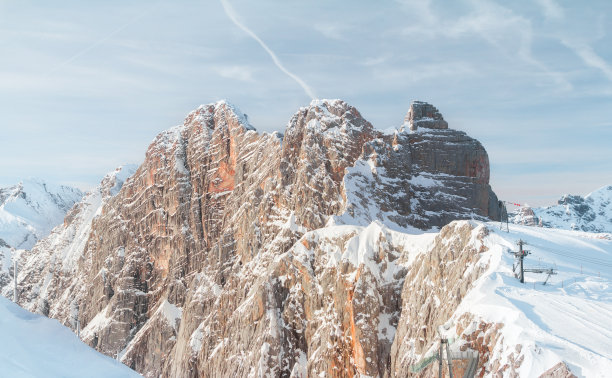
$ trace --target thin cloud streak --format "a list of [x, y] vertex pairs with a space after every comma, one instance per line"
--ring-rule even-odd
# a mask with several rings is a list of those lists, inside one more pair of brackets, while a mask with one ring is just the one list
[[599, 69], [607, 78], [608, 80], [612, 81], [612, 66], [607, 62], [593, 50], [591, 46], [585, 44], [581, 44], [572, 42], [566, 40], [562, 40], [563, 44], [575, 52], [583, 61], [587, 65], [591, 67]]
[[45, 77], [53, 73], [62, 68], [73, 61], [84, 55], [98, 46], [104, 43], [113, 37], [151, 12], [161, 4], [161, 2], [158, 2], [133, 18], [110, 33], [81, 50], [75, 54], [54, 67], [45, 74]]
[[309, 86], [299, 77], [285, 68], [276, 55], [256, 34], [238, 20], [235, 12], [227, 0], [220, 0], [226, 14], [232, 22], [255, 40], [268, 54], [279, 69], [299, 84], [307, 95], [312, 99], [316, 99], [317, 97]]

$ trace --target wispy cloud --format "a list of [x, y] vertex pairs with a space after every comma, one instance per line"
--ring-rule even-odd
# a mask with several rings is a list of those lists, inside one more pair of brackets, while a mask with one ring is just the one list
[[109, 40], [131, 25], [135, 23], [158, 7], [162, 3], [160, 1], [147, 8], [142, 12], [138, 14], [127, 22], [112, 31], [101, 38], [95, 41], [73, 55], [67, 59], [58, 64], [49, 70], [45, 75], [49, 75], [60, 69], [82, 56], [86, 54], [90, 51]]
[[246, 66], [238, 66], [227, 66], [215, 67], [215, 70], [220, 76], [241, 81], [249, 82], [253, 81], [253, 68]]
[[585, 43], [581, 43], [563, 39], [562, 42], [563, 44], [575, 52], [583, 61], [586, 65], [600, 70], [604, 74], [608, 80], [612, 81], [612, 66], [594, 51], [592, 47]]
[[300, 77], [286, 69], [275, 53], [269, 48], [267, 44], [252, 31], [238, 20], [236, 13], [231, 5], [227, 0], [221, 0], [222, 5], [226, 14], [232, 22], [246, 33], [252, 38], [266, 51], [273, 61], [274, 63], [280, 70], [299, 84], [307, 95], [312, 99], [317, 98], [313, 91]]
[[391, 57], [390, 53], [389, 55], [383, 55], [364, 59], [362, 63], [361, 64], [368, 67], [375, 66], [382, 64], [388, 61]]
[[326, 24], [319, 23], [314, 25], [314, 29], [326, 37], [332, 39], [342, 41], [347, 39], [344, 34], [348, 28], [346, 25], [336, 24], [338, 23], [330, 24], [332, 23]]
[[443, 63], [433, 63], [416, 65], [400, 68], [396, 67], [392, 68], [388, 67], [384, 67], [376, 70], [375, 73], [376, 77], [391, 81], [399, 82], [403, 85], [407, 83], [415, 83], [427, 80], [444, 78], [445, 81], [450, 77], [467, 77], [479, 74], [471, 65], [464, 62], [445, 62]]
[[533, 30], [531, 21], [508, 8], [486, 0], [473, 0], [471, 12], [464, 16], [454, 19], [444, 19], [432, 9], [430, 1], [402, 1], [404, 5], [413, 7], [413, 11], [419, 15], [418, 23], [404, 28], [403, 34], [412, 36], [425, 37], [432, 39], [439, 37], [457, 39], [477, 35], [493, 47], [510, 58], [517, 57], [526, 63], [537, 69], [557, 84], [562, 91], [569, 91], [574, 88], [563, 73], [553, 70], [535, 57], [532, 50]]
[[553, 0], [537, 0], [537, 2], [542, 9], [545, 17], [552, 20], [560, 20], [565, 17], [565, 13], [563, 8]]

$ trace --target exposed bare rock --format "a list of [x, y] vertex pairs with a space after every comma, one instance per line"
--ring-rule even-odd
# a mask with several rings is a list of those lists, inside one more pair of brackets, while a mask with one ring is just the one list
[[540, 221], [531, 207], [527, 206], [523, 206], [513, 213], [512, 222], [518, 224], [530, 226], [536, 226], [540, 224]]
[[540, 378], [577, 378], [570, 370], [567, 365], [563, 362], [559, 362], [559, 363], [552, 367], [544, 373], [540, 375]]
[[[456, 219], [499, 219], [498, 201], [489, 184], [489, 161], [486, 151], [480, 143], [463, 132], [449, 129], [424, 129], [416, 131], [409, 131], [402, 128], [393, 135], [384, 135], [364, 145], [361, 159], [348, 169], [344, 181], [346, 202], [344, 214], [334, 222], [351, 224], [358, 223], [365, 224], [378, 218], [397, 224], [401, 229], [413, 226], [422, 229], [441, 227]], [[407, 118], [411, 118], [415, 104], [419, 105], [416, 109], [432, 107], [424, 103], [413, 103]]]
[[404, 120], [404, 125], [407, 125], [412, 131], [416, 131], [419, 127], [433, 129], [448, 129], [448, 123], [444, 120], [442, 115], [437, 108], [432, 105], [425, 102], [417, 101], [413, 101]]

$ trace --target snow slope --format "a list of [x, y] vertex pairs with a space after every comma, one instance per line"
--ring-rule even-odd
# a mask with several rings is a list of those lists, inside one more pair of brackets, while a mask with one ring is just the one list
[[[518, 224], [537, 224], [541, 222], [542, 226], [547, 227], [565, 229], [572, 229], [592, 232], [607, 233], [612, 233], [612, 184], [598, 189], [584, 197], [576, 195], [565, 195], [559, 200], [557, 205], [547, 207], [518, 209], [511, 216], [511, 222]], [[529, 211], [532, 210], [533, 214]]]
[[9, 377], [138, 377], [138, 374], [121, 363], [94, 350], [79, 340], [75, 334], [55, 320], [31, 313], [21, 308], [7, 299], [0, 296], [0, 364], [0, 376]]
[[80, 190], [70, 187], [50, 184], [38, 179], [27, 179], [12, 187], [0, 188], [0, 238], [7, 244], [16, 248], [29, 249], [40, 239], [44, 237], [57, 225], [61, 223], [67, 211], [78, 201], [82, 198], [83, 194]]
[[[490, 323], [503, 324], [500, 331], [502, 335], [495, 345], [492, 360], [497, 359], [509, 365], [523, 357], [517, 372], [520, 377], [536, 377], [559, 362], [564, 361], [573, 373], [580, 377], [607, 377], [612, 368], [612, 240], [597, 234], [574, 231], [511, 225], [510, 232], [500, 231], [495, 223], [474, 223], [489, 228], [489, 233], [483, 244], [490, 249], [480, 259], [489, 262], [489, 267], [468, 293], [453, 316], [455, 322], [463, 315], [470, 314], [475, 315], [475, 325], [478, 321]], [[513, 273], [514, 256], [508, 252], [517, 250], [516, 242], [519, 238], [528, 243], [525, 248], [532, 252], [525, 260], [525, 267], [552, 267], [558, 269], [558, 274], [551, 277], [547, 285], [543, 285], [545, 274], [526, 273], [525, 283], [521, 284]], [[475, 328], [466, 330], [463, 334], [479, 330]]]

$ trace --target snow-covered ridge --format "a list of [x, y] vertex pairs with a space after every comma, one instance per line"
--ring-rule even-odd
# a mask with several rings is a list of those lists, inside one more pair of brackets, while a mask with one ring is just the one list
[[32, 178], [23, 181], [14, 186], [4, 188], [0, 188], [0, 237], [7, 244], [15, 248], [31, 249], [38, 239], [45, 237], [57, 225], [61, 223], [67, 211], [78, 201], [83, 197], [83, 193], [78, 189], [66, 186], [51, 184], [39, 179]]
[[557, 204], [552, 206], [535, 208], [527, 207], [521, 208], [512, 213], [510, 220], [514, 223], [528, 225], [540, 225], [544, 227], [603, 233], [612, 233], [612, 185], [607, 185], [583, 197], [579, 195], [563, 195]]
[[5, 298], [0, 297], [0, 360], [0, 375], [9, 377], [139, 377], [137, 373], [119, 362], [96, 351], [80, 341], [74, 333], [54, 320], [28, 312]]
[[[483, 241], [488, 250], [481, 258], [489, 260], [489, 268], [462, 301], [453, 318], [456, 322], [465, 314], [475, 315], [472, 324], [480, 322], [503, 325], [498, 329], [501, 336], [494, 345], [491, 360], [499, 360], [501, 366], [506, 364], [521, 377], [536, 377], [559, 362], [565, 363], [574, 375], [589, 377], [604, 377], [612, 370], [612, 332], [610, 321], [612, 314], [612, 240], [595, 238], [593, 234], [581, 232], [511, 225], [509, 233], [499, 230], [496, 224], [488, 223], [489, 234]], [[551, 277], [545, 285], [546, 274], [526, 273], [525, 283], [521, 284], [512, 272], [514, 257], [508, 252], [517, 250], [516, 242], [520, 239], [525, 241], [531, 253], [525, 260], [525, 268], [548, 267], [556, 268], [557, 274]], [[463, 333], [481, 332], [469, 325]]]

